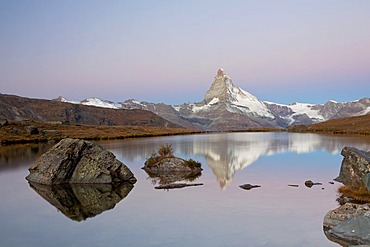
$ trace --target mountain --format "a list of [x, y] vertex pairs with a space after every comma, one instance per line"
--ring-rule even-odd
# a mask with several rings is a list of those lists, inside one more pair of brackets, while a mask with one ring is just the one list
[[331, 119], [352, 116], [364, 115], [370, 113], [370, 98], [365, 98], [357, 101], [341, 103], [333, 101], [329, 101], [323, 105], [319, 104], [295, 103], [288, 105], [281, 104], [260, 100], [255, 96], [234, 85], [231, 78], [223, 69], [219, 69], [210, 88], [206, 93], [202, 102], [173, 106], [162, 104], [156, 104], [131, 100], [126, 101], [122, 103], [123, 107], [129, 109], [136, 108], [149, 110], [173, 122], [182, 126], [189, 125], [204, 130], [222, 131], [223, 130], [239, 130], [255, 128], [285, 128], [291, 125], [303, 124], [306, 125], [325, 121]]
[[33, 99], [11, 95], [0, 94], [0, 119], [16, 120], [21, 121], [28, 120], [40, 122], [61, 122], [73, 124], [100, 125], [120, 125], [170, 127], [181, 127], [157, 115], [152, 112], [138, 109], [131, 110], [123, 109], [116, 109], [97, 107], [88, 105], [74, 104], [66, 102], [60, 97], [56, 100]]
[[203, 101], [198, 103], [190, 104], [185, 104], [175, 107], [182, 117], [193, 123], [202, 129], [215, 131], [232, 130], [236, 130], [252, 128], [276, 128], [280, 127], [276, 118], [263, 102], [259, 100], [253, 95], [234, 85], [230, 77], [221, 69], [219, 69], [210, 89], [206, 93]]
[[[295, 103], [287, 105], [260, 100], [255, 96], [234, 85], [231, 78], [223, 69], [219, 69], [210, 88], [205, 94], [203, 101], [194, 103], [187, 103], [180, 105], [169, 105], [161, 103], [140, 102], [132, 99], [117, 103], [101, 100], [97, 98], [92, 98], [84, 100], [80, 102], [70, 102], [76, 104], [89, 105], [117, 109], [138, 109], [150, 111], [162, 117], [167, 120], [183, 127], [211, 131], [218, 131], [239, 130], [255, 128], [285, 128], [291, 125], [296, 125], [301, 124], [305, 125], [322, 122], [331, 119], [354, 116], [364, 115], [370, 113], [370, 98], [365, 98], [356, 101], [343, 103], [332, 101], [322, 104]], [[57, 100], [65, 102], [68, 101], [61, 97]]]
[[324, 104], [313, 104], [295, 103], [288, 105], [284, 105], [265, 101], [266, 106], [277, 116], [283, 119], [287, 125], [293, 125], [302, 124], [306, 125], [326, 121], [332, 119], [355, 116], [365, 115], [370, 113], [370, 98], [363, 98], [363, 99], [351, 102], [346, 102], [342, 103], [333, 101], [331, 100]]
[[352, 133], [370, 135], [370, 114], [365, 115], [350, 117], [336, 118], [332, 119], [322, 122], [306, 126], [299, 125], [295, 126], [291, 126], [291, 131], [304, 132], [316, 132], [335, 133], [339, 133], [354, 134]]

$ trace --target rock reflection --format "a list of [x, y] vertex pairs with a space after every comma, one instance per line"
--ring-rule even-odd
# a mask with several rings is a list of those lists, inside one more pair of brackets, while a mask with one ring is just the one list
[[103, 184], [77, 184], [49, 185], [44, 185], [30, 182], [29, 185], [33, 189], [43, 198], [69, 218], [75, 221], [82, 221], [96, 216], [107, 210], [113, 209], [115, 205], [127, 196], [133, 188], [133, 185], [129, 183], [124, 183], [119, 185]]
[[150, 180], [151, 180], [153, 185], [164, 185], [174, 183], [179, 181], [183, 181], [190, 182], [194, 181], [201, 176], [201, 172], [177, 172], [157, 173], [153, 173], [149, 171], [145, 171], [148, 175]]

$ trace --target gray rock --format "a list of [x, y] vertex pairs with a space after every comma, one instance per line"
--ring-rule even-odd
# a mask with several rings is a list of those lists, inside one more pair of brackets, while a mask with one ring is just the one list
[[315, 185], [322, 185], [322, 183], [317, 183], [316, 181], [316, 183], [311, 180], [307, 180], [306, 182], [305, 180], [305, 186], [309, 188], [310, 188]]
[[362, 181], [366, 188], [370, 191], [370, 173], [365, 173], [367, 174], [364, 174], [361, 178]]
[[126, 182], [135, 183], [136, 179], [128, 167], [118, 160], [115, 157], [112, 153], [104, 149], [99, 145], [88, 141], [68, 138], [62, 140], [41, 156], [29, 169], [30, 173], [26, 178], [28, 181], [43, 184], [52, 184], [79, 183], [83, 184], [102, 183], [115, 183]]
[[168, 184], [156, 186], [155, 189], [163, 189], [167, 190], [171, 189], [175, 189], [187, 187], [196, 186], [201, 186], [204, 184], [202, 183], [195, 183], [191, 184], [183, 183], [171, 183], [173, 184]]
[[325, 215], [323, 223], [324, 228], [324, 232], [327, 238], [332, 241], [337, 243], [343, 246], [347, 246], [355, 244], [370, 244], [369, 240], [370, 228], [369, 222], [370, 212], [370, 204], [364, 204], [346, 203], [336, 209], [330, 211]]
[[180, 172], [192, 174], [190, 173], [198, 173], [202, 171], [202, 167], [189, 166], [186, 160], [180, 158], [174, 157], [163, 158], [160, 162], [150, 165], [145, 164], [143, 168], [145, 171], [150, 172], [154, 174], [177, 173]]
[[262, 186], [258, 185], [254, 185], [248, 184], [242, 184], [244, 185], [240, 185], [239, 187], [245, 190], [250, 190], [254, 188], [258, 188]]
[[36, 135], [39, 134], [39, 131], [37, 127], [33, 126], [25, 126], [24, 128], [27, 133], [32, 135]]
[[328, 233], [337, 237], [341, 239], [345, 239], [346, 241], [353, 242], [361, 244], [370, 244], [370, 215], [366, 214], [362, 214], [364, 215], [358, 215], [343, 222], [334, 227], [330, 230], [329, 229]]
[[344, 184], [345, 185], [351, 185], [355, 187], [359, 187], [362, 183], [361, 178], [366, 174], [370, 172], [370, 153], [358, 149], [353, 147], [344, 147], [341, 153], [344, 157], [341, 167], [339, 176], [335, 180]]
[[345, 204], [335, 209], [329, 211], [325, 216], [323, 222], [324, 229], [330, 229], [339, 224], [349, 219], [361, 214], [370, 213], [370, 204], [361, 204], [349, 203], [345, 203]]
[[9, 124], [7, 119], [0, 119], [0, 126], [5, 126]]

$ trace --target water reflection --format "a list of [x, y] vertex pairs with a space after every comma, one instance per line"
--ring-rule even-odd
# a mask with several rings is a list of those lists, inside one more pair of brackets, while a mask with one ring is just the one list
[[[257, 161], [260, 157], [273, 155], [286, 152], [299, 153], [308, 153], [321, 150], [334, 154], [339, 154], [343, 146], [353, 146], [365, 150], [369, 149], [370, 139], [363, 136], [341, 136], [327, 135], [309, 134], [287, 133], [282, 132], [278, 133], [228, 133], [204, 135], [198, 135], [174, 137], [128, 140], [119, 144], [119, 148], [123, 158], [129, 161], [138, 160], [145, 160], [157, 147], [161, 139], [164, 143], [171, 143], [175, 151], [180, 156], [185, 155], [192, 158], [195, 156], [203, 156], [207, 164], [211, 169], [220, 185], [221, 188], [225, 188], [231, 181], [235, 173], [243, 169]], [[117, 146], [112, 146], [116, 152]]]
[[29, 183], [30, 187], [35, 190], [38, 194], [66, 216], [75, 221], [81, 221], [95, 216], [107, 210], [113, 209], [115, 205], [127, 196], [133, 188], [133, 184], [127, 183], [113, 186], [109, 184], [98, 184], [94, 185], [86, 184], [79, 184], [45, 185], [34, 183]]
[[150, 180], [151, 180], [153, 185], [164, 185], [174, 183], [180, 181], [190, 182], [194, 181], [201, 176], [201, 172], [173, 172], [157, 173], [153, 173], [149, 171], [145, 171], [148, 175]]
[[22, 144], [18, 145], [0, 146], [0, 171], [13, 169], [27, 165], [31, 166], [30, 164], [26, 164], [22, 161], [29, 160], [35, 160], [49, 149], [53, 144], [43, 143], [38, 144]]

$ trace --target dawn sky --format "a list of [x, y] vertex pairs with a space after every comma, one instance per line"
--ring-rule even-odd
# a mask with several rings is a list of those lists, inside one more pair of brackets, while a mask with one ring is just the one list
[[305, 0], [280, 1], [216, 0], [173, 1], [149, 0], [116, 1], [34, 0], [0, 0], [0, 93], [21, 95], [27, 97], [52, 99], [61, 95], [70, 100], [81, 100], [91, 97], [96, 97], [117, 102], [133, 98], [142, 101], [178, 104], [203, 100], [205, 92], [209, 89], [218, 68], [223, 68], [231, 77], [234, 84], [264, 100], [287, 104], [294, 102], [323, 103], [331, 99], [341, 102], [370, 97], [370, 1], [366, 0]]

